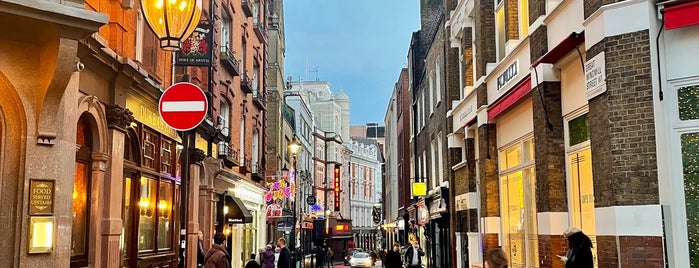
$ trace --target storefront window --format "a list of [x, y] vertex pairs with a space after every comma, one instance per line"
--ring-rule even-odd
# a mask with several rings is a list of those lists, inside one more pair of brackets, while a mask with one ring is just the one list
[[87, 243], [88, 207], [88, 180], [89, 166], [84, 163], [76, 162], [76, 169], [74, 179], [72, 210], [73, 222], [72, 220], [71, 256], [77, 256], [86, 255]]
[[538, 267], [538, 233], [536, 211], [536, 183], [534, 167], [534, 151], [532, 138], [521, 142], [500, 152], [501, 169], [500, 174], [501, 210], [503, 234], [504, 241], [503, 246], [504, 251], [509, 253], [510, 267]]
[[689, 261], [693, 266], [699, 262], [699, 212], [699, 183], [699, 132], [697, 133], [687, 133], [681, 135], [681, 139], [683, 166], [685, 197], [687, 221], [687, 231], [689, 247]]
[[156, 148], [158, 143], [156, 135], [152, 133], [148, 132], [144, 132], [143, 153], [143, 161], [144, 159], [143, 166], [149, 167], [153, 169], [157, 169], [158, 167], [156, 164], [156, 152], [157, 152]]
[[130, 233], [132, 230], [132, 216], [133, 207], [131, 206], [132, 202], [132, 185], [133, 180], [131, 175], [124, 178], [124, 185], [123, 192], [124, 190], [122, 213], [122, 219], [123, 223], [122, 232], [120, 239], [120, 246], [122, 253], [122, 258], [127, 260], [128, 256], [128, 246], [131, 242], [131, 237]]
[[692, 120], [699, 119], [699, 84], [694, 86], [683, 87], [678, 89], [678, 103], [680, 119], [683, 120]]
[[87, 120], [83, 115], [78, 121], [76, 133], [76, 142], [78, 149], [75, 156], [75, 167], [74, 182], [72, 196], [72, 217], [71, 240], [71, 266], [80, 266], [87, 265], [89, 225], [90, 197], [90, 182], [91, 152], [90, 147], [92, 143], [91, 136], [90, 125]]
[[168, 140], [164, 139], [162, 140], [161, 157], [161, 171], [170, 174], [174, 174], [173, 169], [174, 155], [172, 152], [175, 150], [173, 141]]
[[158, 249], [167, 249], [171, 247], [173, 222], [172, 221], [173, 186], [171, 182], [161, 181], [159, 186], [158, 201], [157, 208], [158, 206], [158, 243]]
[[140, 182], [140, 198], [138, 202], [139, 207], [139, 211], [138, 247], [139, 251], [146, 251], [154, 249], [155, 223], [155, 217], [157, 180], [151, 178], [141, 177]]

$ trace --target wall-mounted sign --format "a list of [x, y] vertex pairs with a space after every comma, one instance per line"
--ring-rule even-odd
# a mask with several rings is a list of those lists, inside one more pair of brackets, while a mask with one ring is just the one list
[[311, 206], [316, 204], [316, 197], [311, 195], [312, 196], [307, 196], [306, 201], [307, 204]]
[[468, 209], [467, 194], [460, 194], [462, 195], [457, 195], [455, 198], [455, 210], [458, 211], [463, 211]]
[[177, 141], [181, 140], [177, 134], [176, 130], [171, 128], [161, 119], [157, 109], [157, 104], [148, 102], [141, 99], [135, 96], [131, 95], [127, 97], [125, 107], [132, 111], [134, 117], [137, 121], [146, 125], [171, 138]]
[[45, 253], [49, 253], [53, 251], [56, 233], [56, 218], [52, 216], [47, 217], [29, 217], [29, 229], [28, 254]]
[[176, 65], [185, 66], [211, 66], [212, 50], [213, 43], [212, 40], [213, 33], [211, 24], [199, 24], [192, 34], [182, 43], [182, 48], [176, 55]]
[[30, 202], [29, 211], [29, 215], [53, 215], [54, 211], [54, 191], [55, 181], [51, 180], [45, 180], [32, 179], [30, 182], [30, 197], [29, 204]]
[[508, 83], [515, 77], [518, 75], [518, 65], [519, 61], [517, 60], [505, 69], [497, 78], [497, 89], [499, 90], [502, 88]]
[[606, 53], [602, 52], [597, 55], [585, 63], [586, 92], [587, 99], [589, 100], [607, 91], [606, 84], [605, 55]]

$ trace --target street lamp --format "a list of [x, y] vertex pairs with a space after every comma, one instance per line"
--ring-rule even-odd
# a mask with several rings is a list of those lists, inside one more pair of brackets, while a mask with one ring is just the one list
[[[288, 149], [292, 156], [292, 166], [294, 170], [294, 179], [295, 191], [299, 191], [299, 185], [297, 182], [296, 169], [297, 159], [297, 155], [301, 149], [302, 146], [297, 139], [295, 134], [293, 139], [288, 145]], [[295, 253], [292, 259], [295, 267], [296, 265], [296, 261], [298, 258], [298, 252], [296, 242], [296, 234], [297, 212], [297, 204], [299, 197], [298, 193], [294, 193], [295, 197], [293, 201], [293, 209], [292, 232], [292, 237], [291, 242], [292, 248]]]
[[194, 30], [199, 22], [202, 10], [202, 0], [141, 0], [141, 9], [144, 17], [148, 25], [160, 41], [160, 46], [163, 50], [170, 51], [179, 51], [182, 40], [188, 37]]

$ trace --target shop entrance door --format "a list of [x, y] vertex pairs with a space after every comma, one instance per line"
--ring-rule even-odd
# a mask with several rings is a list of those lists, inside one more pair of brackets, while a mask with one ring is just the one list
[[594, 190], [593, 183], [592, 168], [591, 149], [588, 147], [579, 151], [569, 154], [570, 187], [571, 191], [570, 205], [571, 207], [572, 221], [571, 225], [580, 228], [585, 234], [589, 236], [592, 242], [593, 246], [592, 250], [595, 267], [597, 267], [597, 248], [596, 241], [595, 218]]

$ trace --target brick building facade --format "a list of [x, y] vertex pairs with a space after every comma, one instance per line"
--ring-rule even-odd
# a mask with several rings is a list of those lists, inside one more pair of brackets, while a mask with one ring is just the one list
[[[567, 241], [560, 235], [569, 226], [579, 227], [592, 238], [596, 267], [662, 267], [666, 262], [672, 267], [686, 267], [692, 257], [692, 230], [666, 223], [680, 218], [669, 213], [691, 213], [683, 204], [682, 186], [689, 187], [686, 171], [684, 184], [668, 174], [682, 174], [681, 167], [669, 165], [670, 160], [691, 154], [694, 145], [688, 137], [681, 146], [668, 130], [678, 125], [671, 115], [682, 108], [676, 89], [694, 90], [693, 73], [673, 70], [665, 59], [676, 53], [668, 51], [697, 41], [694, 36], [681, 38], [676, 33], [690, 31], [694, 26], [683, 25], [679, 30], [659, 32], [662, 22], [657, 15], [657, 10], [669, 8], [646, 1], [589, 1], [504, 0], [500, 1], [459, 1], [449, 19], [451, 46], [460, 49], [461, 88], [460, 101], [451, 108], [448, 119], [453, 122], [448, 146], [461, 150], [461, 161], [454, 165], [456, 246], [462, 257], [455, 260], [458, 268], [482, 263], [482, 254], [490, 248], [502, 247], [509, 256], [510, 266], [547, 267], [564, 267], [557, 255], [566, 255]], [[669, 102], [656, 93], [659, 83], [672, 92]], [[662, 240], [666, 238], [676, 251], [664, 253]], [[673, 9], [693, 10], [696, 0]], [[675, 57], [675, 61], [686, 67], [697, 65]], [[658, 82], [656, 72], [672, 77]], [[602, 87], [589, 82], [595, 77]], [[662, 55], [654, 53], [657, 44]], [[675, 47], [666, 38], [678, 43]]]

